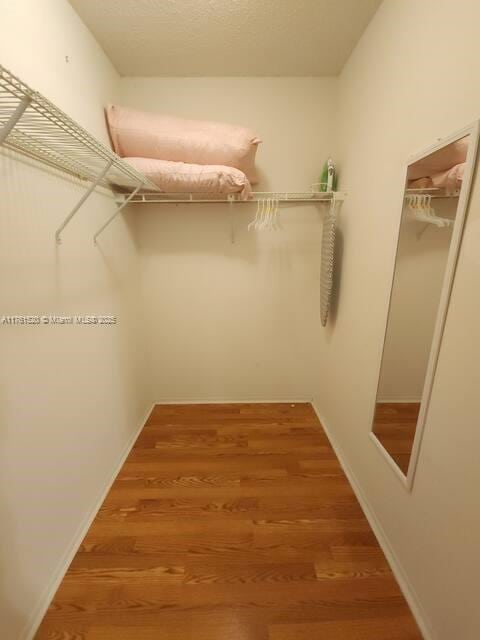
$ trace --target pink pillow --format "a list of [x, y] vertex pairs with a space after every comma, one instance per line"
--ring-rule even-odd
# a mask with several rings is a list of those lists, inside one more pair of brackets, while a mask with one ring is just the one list
[[456, 165], [462, 164], [466, 161], [469, 143], [469, 136], [466, 136], [458, 140], [425, 157], [410, 165], [408, 169], [408, 180], [414, 180], [425, 177], [429, 177], [437, 173], [447, 171]]
[[205, 121], [191, 120], [135, 110], [110, 104], [106, 109], [106, 116], [112, 142], [115, 152], [122, 157], [141, 157], [208, 165], [225, 165], [234, 167], [244, 172], [252, 183], [256, 183], [255, 158], [258, 145], [261, 141], [251, 130], [232, 125]]
[[464, 175], [465, 165], [467, 163], [460, 163], [445, 171], [433, 173], [429, 176], [410, 181], [408, 187], [413, 188], [422, 189], [435, 187], [436, 188], [443, 188], [447, 190], [447, 192], [454, 192], [461, 189]]
[[125, 158], [128, 163], [151, 180], [165, 192], [178, 193], [215, 193], [219, 194], [240, 193], [242, 200], [247, 200], [251, 194], [250, 184], [245, 174], [239, 170], [229, 166], [188, 164], [181, 162], [176, 162], [139, 157]]

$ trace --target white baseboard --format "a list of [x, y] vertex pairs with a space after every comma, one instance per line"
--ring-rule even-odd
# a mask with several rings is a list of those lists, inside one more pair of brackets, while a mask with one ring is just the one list
[[39, 603], [25, 625], [18, 640], [32, 640], [58, 588], [80, 545], [105, 499], [106, 496], [132, 448], [140, 432], [144, 426], [154, 406], [150, 406], [148, 411], [127, 443], [124, 449], [112, 471], [105, 485], [101, 491], [91, 510], [87, 513], [72, 539], [67, 549], [59, 562], [51, 580], [39, 599]]
[[375, 514], [353, 471], [349, 465], [339, 445], [313, 401], [312, 406], [348, 479], [357, 498], [387, 560], [393, 573], [425, 640], [434, 640], [433, 632], [415, 591], [404, 571], [389, 541], [381, 524]]
[[377, 399], [377, 404], [388, 404], [386, 403], [402, 404], [421, 403], [421, 398], [415, 397], [416, 398], [410, 397], [407, 398], [383, 398]]
[[203, 398], [199, 399], [162, 399], [155, 402], [155, 405], [181, 405], [198, 404], [202, 405], [209, 404], [278, 404], [301, 404], [306, 403], [310, 404], [312, 401], [311, 397], [306, 397], [293, 399], [289, 398], [270, 399], [252, 398], [239, 399], [219, 398], [217, 397], [209, 399]]

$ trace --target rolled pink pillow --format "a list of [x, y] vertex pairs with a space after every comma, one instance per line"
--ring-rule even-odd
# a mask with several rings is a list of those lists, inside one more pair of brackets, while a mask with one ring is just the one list
[[414, 180], [450, 170], [454, 166], [464, 163], [467, 157], [469, 142], [469, 136], [464, 137], [421, 159], [409, 166], [408, 171], [408, 176], [409, 180]]
[[428, 176], [414, 180], [409, 181], [409, 188], [421, 189], [432, 188], [432, 187], [445, 189], [448, 192], [458, 191], [462, 185], [465, 167], [465, 163], [460, 163], [445, 171], [437, 172], [433, 172]]
[[236, 168], [218, 165], [202, 165], [168, 161], [139, 157], [128, 158], [124, 160], [152, 181], [163, 191], [173, 193], [209, 193], [222, 194], [239, 193], [242, 200], [247, 200], [251, 194], [251, 186], [245, 174]]
[[446, 171], [435, 174], [431, 176], [434, 187], [446, 189], [449, 192], [456, 191], [461, 189], [464, 173], [466, 163], [460, 163]]
[[113, 147], [116, 153], [122, 157], [148, 158], [203, 165], [218, 165], [234, 167], [245, 174], [251, 183], [256, 183], [255, 157], [258, 145], [261, 141], [251, 130], [238, 126], [214, 122], [187, 119], [136, 110], [110, 104], [106, 109], [106, 116]]

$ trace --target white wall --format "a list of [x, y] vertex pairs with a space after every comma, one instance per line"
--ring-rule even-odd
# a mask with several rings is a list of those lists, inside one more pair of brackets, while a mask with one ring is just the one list
[[[0, 325], [0, 519], [0, 637], [10, 640], [23, 639], [48, 602], [51, 590], [80, 531], [94, 509], [134, 431], [143, 420], [148, 406], [135, 328], [139, 314], [133, 285], [138, 279], [136, 255], [130, 225], [118, 219], [99, 240], [100, 248], [94, 248], [91, 236], [113, 210], [113, 203], [102, 195], [95, 195], [64, 232], [64, 244], [56, 248], [53, 232], [85, 190], [83, 186], [13, 158], [12, 153], [0, 153], [0, 314], [105, 314], [118, 316], [117, 327], [48, 326], [34, 327]], [[119, 80], [109, 61], [65, 0], [19, 0], [1, 5], [0, 62], [32, 86], [41, 91], [91, 131], [106, 140], [102, 106], [114, 97]]]
[[[231, 243], [231, 217], [227, 207], [220, 205], [178, 206], [135, 206], [135, 213], [142, 266], [142, 283], [145, 306], [145, 328], [151, 359], [152, 394], [156, 400], [239, 400], [312, 398], [317, 376], [321, 327], [319, 319], [319, 251], [321, 240], [321, 215], [318, 208], [310, 205], [282, 208], [283, 233], [248, 233], [246, 227], [255, 214], [255, 204], [238, 204], [233, 209], [234, 244]], [[318, 181], [323, 162], [333, 150], [336, 103], [336, 80], [315, 78], [210, 78], [144, 79], [122, 78], [120, 98], [124, 105], [190, 117], [212, 119], [250, 126], [263, 140], [258, 152], [258, 164], [263, 181], [255, 187], [259, 190], [307, 191], [313, 182]]]
[[404, 176], [404, 163], [408, 156], [480, 117], [480, 86], [478, 79], [480, 4], [474, 0], [385, 0], [343, 71], [340, 81], [341, 187], [349, 192], [342, 215], [343, 260], [336, 322], [323, 337], [316, 404], [375, 514], [413, 591], [432, 639], [477, 640], [480, 627], [478, 596], [480, 517], [478, 505], [480, 433], [478, 391], [480, 384], [480, 348], [478, 283], [480, 278], [480, 185], [476, 179], [467, 222], [414, 487], [408, 494], [369, 437], [387, 309]]
[[[405, 204], [396, 261], [395, 272], [378, 392], [378, 401], [383, 402], [420, 402], [422, 395], [442, 288], [452, 232], [452, 227], [437, 228], [433, 225], [426, 226], [409, 218], [408, 213], [408, 205]], [[457, 200], [438, 200], [433, 201], [438, 216], [454, 218]]]

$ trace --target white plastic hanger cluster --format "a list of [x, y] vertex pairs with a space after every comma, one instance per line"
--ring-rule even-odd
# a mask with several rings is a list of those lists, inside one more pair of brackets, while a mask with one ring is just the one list
[[248, 224], [248, 231], [254, 230], [261, 231], [276, 231], [283, 230], [278, 214], [279, 210], [279, 199], [276, 197], [272, 197], [258, 200], [255, 218]]
[[453, 225], [453, 220], [446, 219], [437, 216], [434, 209], [431, 204], [432, 200], [432, 196], [428, 194], [408, 194], [406, 197], [408, 206], [411, 213], [412, 218], [418, 221], [436, 225], [438, 227], [447, 227]]

